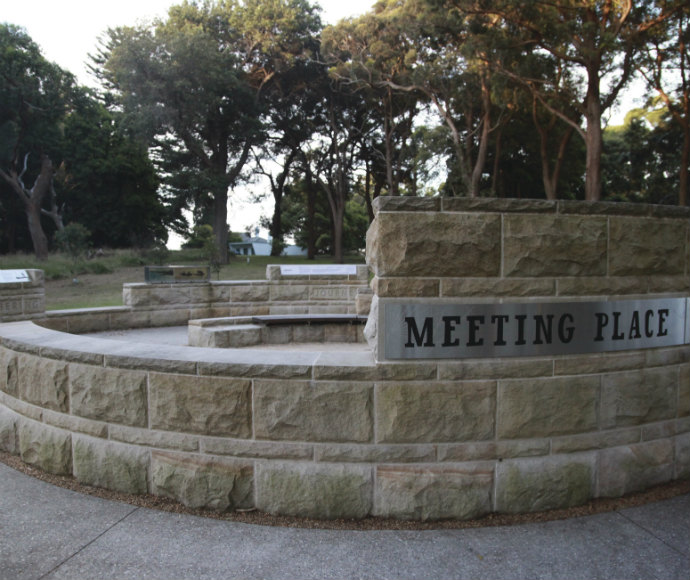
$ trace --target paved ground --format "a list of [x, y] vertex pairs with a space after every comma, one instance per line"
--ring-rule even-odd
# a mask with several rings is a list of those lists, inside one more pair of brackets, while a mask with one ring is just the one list
[[0, 579], [80, 579], [139, 578], [162, 579], [284, 578], [525, 579], [653, 579], [688, 580], [690, 576], [690, 494], [626, 510], [567, 520], [502, 527], [428, 531], [339, 531], [257, 526], [151, 510], [80, 494], [34, 479], [0, 463]]

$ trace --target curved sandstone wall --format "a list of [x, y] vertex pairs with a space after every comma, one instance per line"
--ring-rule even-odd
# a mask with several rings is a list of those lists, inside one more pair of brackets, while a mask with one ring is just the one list
[[[0, 446], [47, 471], [72, 474], [84, 483], [135, 493], [149, 492], [175, 498], [188, 505], [222, 510], [254, 507], [269, 512], [322, 518], [380, 516], [414, 519], [471, 518], [494, 512], [522, 512], [575, 505], [595, 497], [615, 497], [659, 483], [690, 476], [690, 351], [687, 345], [591, 354], [446, 360], [377, 361], [373, 352], [275, 352], [124, 343], [70, 335], [26, 321], [0, 325]], [[368, 241], [368, 262], [374, 273], [374, 310], [387, 299], [508, 301], [547, 296], [572, 300], [688, 296], [689, 214], [682, 210], [619, 205], [381, 199]], [[581, 257], [559, 260], [577, 240]], [[615, 242], [629, 244], [627, 260], [616, 256]], [[420, 227], [438, 222], [447, 236]], [[425, 243], [436, 249], [419, 261]], [[437, 270], [428, 265], [435, 254]]]

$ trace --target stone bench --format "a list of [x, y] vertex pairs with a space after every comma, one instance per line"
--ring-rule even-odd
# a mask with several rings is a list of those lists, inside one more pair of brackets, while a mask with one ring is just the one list
[[265, 326], [288, 325], [310, 325], [333, 324], [365, 325], [369, 317], [353, 314], [297, 314], [295, 315], [275, 315], [255, 316], [251, 317], [253, 322]]
[[347, 343], [364, 342], [363, 329], [368, 317], [352, 314], [291, 314], [287, 315], [266, 315], [212, 319], [190, 321], [188, 328], [189, 346], [227, 348], [239, 348], [267, 344], [316, 343]]

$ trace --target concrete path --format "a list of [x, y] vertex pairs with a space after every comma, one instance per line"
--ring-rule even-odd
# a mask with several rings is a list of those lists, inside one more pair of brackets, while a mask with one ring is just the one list
[[480, 529], [424, 531], [335, 531], [256, 526], [157, 511], [83, 495], [36, 480], [0, 463], [0, 579], [123, 579], [326, 578], [533, 579], [670, 579], [686, 580], [690, 579], [690, 495], [631, 509], [562, 521]]

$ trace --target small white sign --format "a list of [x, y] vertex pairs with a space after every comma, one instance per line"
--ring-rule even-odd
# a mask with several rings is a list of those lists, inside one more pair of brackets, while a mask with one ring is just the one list
[[282, 276], [295, 276], [316, 275], [320, 276], [327, 275], [356, 275], [357, 271], [356, 265], [281, 265], [280, 270]]
[[29, 275], [26, 270], [0, 270], [0, 283], [15, 283], [30, 282], [31, 280]]

